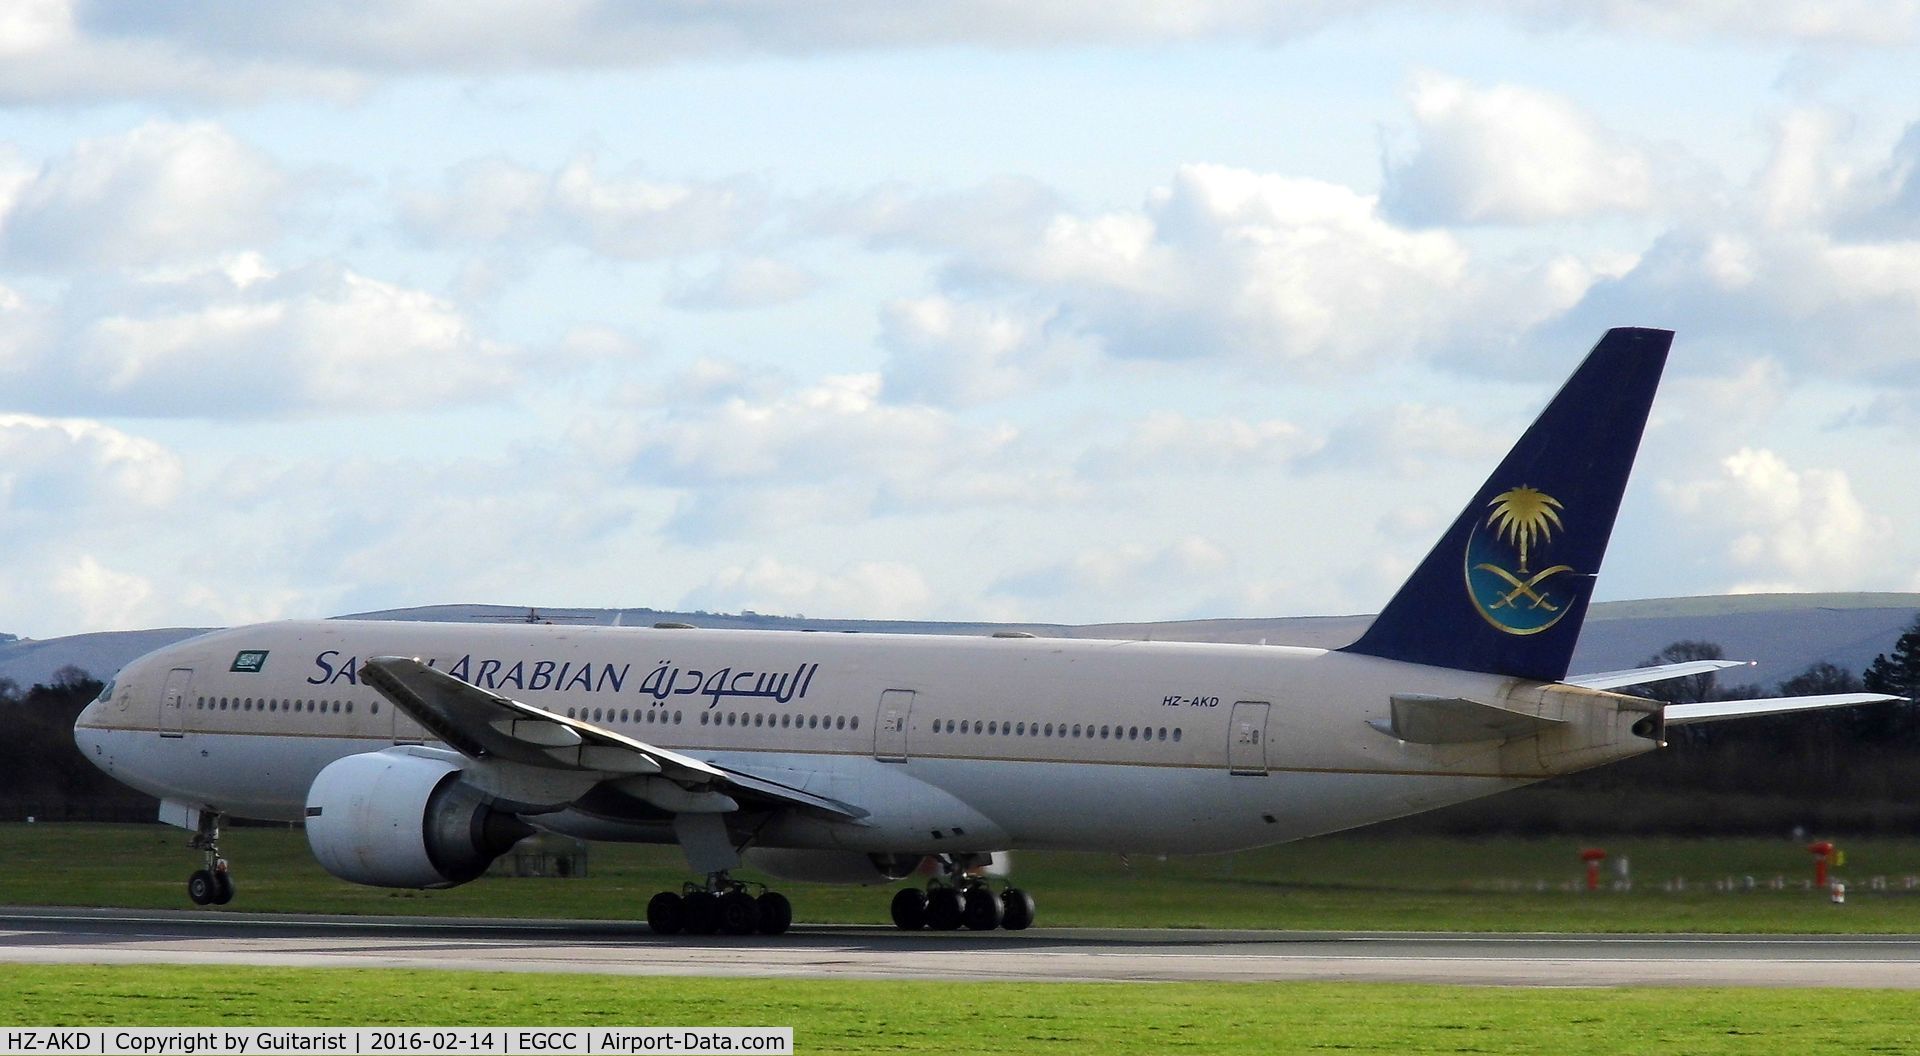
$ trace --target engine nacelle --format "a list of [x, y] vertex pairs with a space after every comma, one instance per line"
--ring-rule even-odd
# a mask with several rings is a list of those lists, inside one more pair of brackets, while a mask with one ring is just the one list
[[871, 854], [853, 851], [765, 848], [749, 848], [741, 855], [745, 866], [786, 879], [805, 882], [872, 885], [897, 880], [910, 875], [925, 858], [918, 854]]
[[496, 858], [534, 830], [513, 815], [492, 809], [481, 792], [460, 780], [461, 769], [453, 761], [394, 749], [343, 757], [322, 769], [308, 792], [305, 830], [314, 857], [332, 875], [358, 884], [412, 888], [450, 887], [476, 879]]

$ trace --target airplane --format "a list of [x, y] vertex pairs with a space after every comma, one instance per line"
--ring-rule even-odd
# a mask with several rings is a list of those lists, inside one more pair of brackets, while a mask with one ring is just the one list
[[886, 883], [933, 871], [894, 893], [889, 914], [900, 929], [1026, 929], [1036, 918], [1032, 895], [984, 867], [1023, 848], [1200, 855], [1276, 844], [1434, 809], [1658, 749], [1680, 724], [1899, 699], [1872, 693], [1673, 705], [1612, 691], [1734, 665], [1706, 660], [1569, 678], [1569, 663], [1673, 336], [1669, 330], [1614, 328], [1599, 341], [1358, 640], [1342, 648], [1043, 638], [1016, 631], [977, 636], [324, 620], [269, 623], [217, 631], [155, 651], [128, 664], [76, 720], [75, 740], [95, 766], [160, 800], [160, 819], [189, 830], [203, 860], [186, 885], [194, 904], [225, 904], [235, 896], [231, 869], [218, 847], [225, 816], [303, 823], [314, 858], [333, 875], [358, 884], [432, 889], [472, 882], [517, 841], [539, 830], [590, 840], [678, 843], [695, 879], [651, 898], [645, 917], [658, 934], [781, 934], [793, 921], [787, 897], [732, 875], [745, 868], [791, 880]]

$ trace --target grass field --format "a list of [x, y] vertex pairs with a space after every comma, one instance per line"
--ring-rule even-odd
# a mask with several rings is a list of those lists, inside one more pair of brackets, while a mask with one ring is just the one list
[[[1797, 841], [1644, 839], [1609, 843], [1609, 852], [1632, 859], [1632, 892], [1567, 890], [1581, 875], [1578, 840], [1460, 840], [1342, 835], [1230, 856], [1176, 859], [1032, 853], [1015, 856], [1016, 879], [1039, 900], [1042, 925], [1496, 931], [1903, 933], [1920, 932], [1920, 893], [1901, 889], [1904, 875], [1920, 875], [1920, 842], [1897, 840], [1846, 841], [1847, 865], [1836, 874], [1853, 881], [1845, 907], [1797, 887], [1811, 872], [1811, 859]], [[687, 878], [678, 849], [596, 843], [585, 880], [487, 878], [447, 891], [396, 891], [348, 885], [325, 874], [310, 858], [301, 832], [283, 828], [230, 828], [222, 847], [234, 863], [240, 894], [231, 908], [257, 911], [639, 919], [650, 896]], [[198, 861], [181, 831], [158, 826], [34, 825], [0, 825], [0, 903], [185, 908], [184, 879]], [[889, 889], [780, 883], [803, 922], [884, 922]], [[1758, 891], [1719, 892], [1714, 883], [1754, 876]], [[1776, 874], [1794, 881], [1788, 891], [1765, 889]], [[1888, 876], [1889, 891], [1868, 890], [1866, 879]], [[1663, 889], [1684, 878], [1686, 891]]]
[[1366, 984], [1274, 983], [1059, 984], [705, 979], [306, 969], [189, 972], [165, 967], [0, 966], [0, 1021], [21, 1025], [502, 1026], [792, 1026], [798, 1053], [1020, 1053], [1063, 1050], [1100, 1053], [1619, 1053], [1908, 1053], [1916, 1050], [1920, 995], [1892, 991], [1649, 989], [1607, 990], [1484, 989]]

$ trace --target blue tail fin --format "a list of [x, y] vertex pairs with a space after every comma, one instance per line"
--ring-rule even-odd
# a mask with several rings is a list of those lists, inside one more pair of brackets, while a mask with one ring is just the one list
[[1607, 332], [1360, 639], [1343, 651], [1429, 665], [1555, 682], [1565, 676], [1673, 336], [1666, 330], [1618, 327]]

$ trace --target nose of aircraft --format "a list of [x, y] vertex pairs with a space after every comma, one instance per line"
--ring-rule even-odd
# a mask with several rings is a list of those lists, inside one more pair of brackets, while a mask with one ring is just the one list
[[127, 681], [128, 670], [124, 670], [106, 684], [98, 697], [83, 708], [76, 718], [73, 733], [76, 745], [84, 756], [95, 765], [111, 773], [113, 769], [111, 753], [107, 749], [107, 734], [125, 722], [125, 713], [132, 692]]

